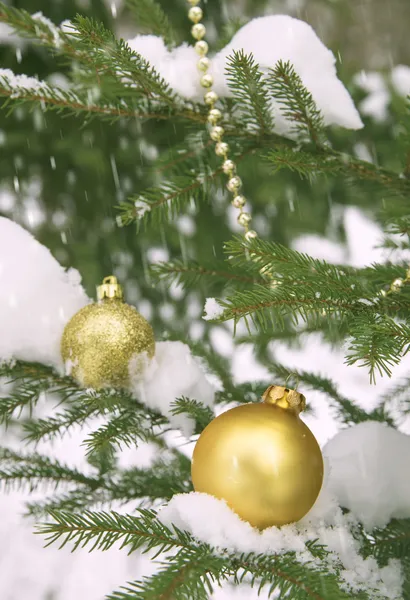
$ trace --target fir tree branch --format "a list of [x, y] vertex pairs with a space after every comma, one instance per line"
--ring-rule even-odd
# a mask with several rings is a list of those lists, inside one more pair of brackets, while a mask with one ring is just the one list
[[108, 596], [107, 600], [141, 600], [149, 598], [161, 600], [207, 600], [213, 588], [212, 583], [219, 582], [226, 577], [229, 572], [225, 560], [214, 555], [208, 547], [201, 547], [199, 551], [194, 553], [186, 550], [179, 552], [177, 559], [168, 557], [166, 562], [162, 562], [162, 567], [152, 577], [143, 577], [141, 581], [135, 581]]
[[375, 384], [375, 378], [377, 371], [381, 376], [384, 372], [391, 377], [391, 367], [400, 363], [401, 357], [409, 350], [410, 326], [398, 323], [393, 319], [385, 315], [366, 313], [355, 318], [350, 325], [350, 332], [352, 339], [346, 361], [348, 365], [359, 364], [368, 368], [371, 382]]
[[92, 490], [87, 487], [80, 487], [61, 494], [56, 494], [51, 497], [33, 502], [26, 502], [26, 514], [37, 519], [47, 519], [52, 511], [58, 511], [81, 512], [94, 507], [100, 509], [105, 505], [109, 505], [112, 501], [112, 495], [109, 490], [105, 490], [101, 486]]
[[[210, 172], [201, 172], [194, 179], [191, 171], [187, 175], [182, 174], [164, 182], [158, 186], [146, 189], [142, 194], [130, 198], [119, 206], [121, 221], [123, 225], [128, 225], [135, 221], [140, 221], [161, 224], [165, 219], [170, 220], [180, 213], [183, 206], [193, 199], [196, 200], [200, 198], [208, 200], [216, 182], [224, 173], [221, 166]], [[254, 151], [254, 147], [250, 146], [234, 158], [238, 164], [244, 157]]]
[[257, 285], [250, 291], [238, 292], [220, 303], [224, 312], [214, 321], [221, 322], [232, 319], [236, 322], [243, 318], [250, 318], [253, 323], [265, 331], [271, 327], [283, 327], [285, 319], [289, 319], [295, 324], [302, 320], [308, 323], [318, 320], [324, 315], [340, 318], [346, 315], [353, 315], [364, 310], [363, 304], [347, 298], [318, 296], [316, 292], [309, 287], [303, 289], [295, 288], [290, 290], [281, 285], [271, 289]]
[[7, 383], [14, 384], [11, 391], [0, 401], [0, 423], [8, 423], [16, 414], [20, 415], [23, 409], [28, 409], [30, 415], [42, 395], [48, 391], [68, 394], [75, 393], [71, 379], [59, 377], [51, 368], [39, 364], [25, 363], [18, 361], [15, 363], [4, 363], [0, 365], [0, 377], [5, 378]]
[[72, 426], [79, 425], [83, 425], [91, 418], [101, 413], [102, 409], [93, 402], [87, 402], [82, 398], [79, 402], [75, 402], [72, 406], [54, 416], [50, 416], [46, 418], [28, 420], [24, 423], [23, 428], [26, 434], [25, 439], [30, 442], [38, 443], [42, 440], [50, 440], [58, 436], [63, 437]]
[[167, 263], [157, 263], [151, 267], [151, 272], [154, 278], [160, 281], [164, 281], [168, 283], [174, 282], [183, 286], [186, 290], [197, 285], [206, 278], [209, 281], [207, 289], [209, 289], [210, 284], [225, 283], [234, 283], [240, 286], [244, 286], [255, 283], [263, 284], [267, 282], [261, 277], [251, 276], [247, 275], [245, 269], [239, 269], [235, 268], [223, 261], [216, 261], [208, 266], [191, 262], [187, 264], [181, 260]]
[[128, 89], [132, 90], [134, 94], [142, 93], [145, 98], [156, 98], [170, 106], [174, 106], [176, 97], [167, 84], [143, 58], [131, 50], [124, 40], [118, 40], [113, 33], [104, 27], [101, 23], [89, 18], [78, 16], [74, 23], [71, 31], [67, 33], [39, 14], [31, 15], [25, 10], [9, 7], [0, 2], [0, 21], [8, 24], [18, 33], [35, 40], [36, 42], [52, 49], [59, 54], [76, 61], [93, 74], [97, 74], [97, 79], [100, 83], [106, 75], [112, 81], [128, 85]]
[[203, 185], [204, 183], [200, 178], [184, 177], [176, 177], [171, 181], [166, 181], [159, 186], [144, 190], [143, 194], [130, 198], [127, 202], [120, 205], [121, 220], [124, 225], [128, 225], [135, 220], [147, 222], [148, 219], [157, 223], [162, 223], [164, 219], [171, 219], [182, 210], [182, 207], [188, 203], [193, 196], [204, 195]]
[[381, 566], [387, 565], [390, 560], [400, 559], [404, 577], [402, 593], [403, 593], [402, 599], [406, 599], [410, 597], [410, 519], [392, 519], [384, 528], [375, 528], [369, 533], [361, 531], [361, 540], [364, 557], [373, 556], [376, 558]]
[[273, 121], [268, 100], [268, 88], [265, 80], [256, 63], [252, 54], [246, 56], [243, 51], [234, 51], [233, 55], [228, 57], [226, 70], [228, 85], [231, 90], [236, 101], [236, 105], [239, 110], [241, 119], [245, 128], [249, 131], [255, 131], [262, 135], [271, 131], [273, 127]]
[[155, 461], [149, 469], [131, 468], [119, 472], [118, 476], [114, 476], [109, 485], [108, 493], [112, 500], [118, 500], [126, 502], [135, 499], [140, 499], [154, 501], [159, 499], [168, 500], [175, 494], [180, 493], [186, 493], [192, 491], [192, 485], [190, 476], [191, 468], [191, 461], [181, 453], [177, 452], [173, 452], [170, 459], [164, 456]]
[[196, 400], [183, 397], [177, 399], [172, 405], [171, 412], [173, 415], [186, 414], [196, 421], [196, 429], [195, 433], [200, 433], [210, 422], [214, 417], [213, 411], [202, 403]]
[[[191, 534], [180, 530], [174, 526], [172, 531], [158, 520], [154, 511], [140, 509], [137, 517], [115, 513], [100, 513], [86, 512], [80, 515], [66, 512], [51, 512], [52, 522], [40, 525], [38, 533], [46, 535], [47, 545], [56, 542], [61, 542], [60, 548], [68, 542], [73, 543], [73, 551], [80, 547], [91, 546], [90, 550], [107, 550], [117, 543], [123, 548], [128, 548], [130, 553], [139, 549], [155, 550], [155, 556], [174, 549], [173, 555], [167, 557], [168, 566], [182, 567], [188, 556], [199, 564], [195, 559], [201, 559], [209, 578], [209, 584], [232, 575], [238, 583], [247, 575], [251, 576], [253, 585], [258, 583], [260, 588], [268, 585], [271, 595], [274, 591], [291, 594], [289, 597], [307, 600], [347, 600], [350, 596], [343, 590], [336, 574], [330, 572], [323, 562], [328, 551], [322, 546], [316, 546], [311, 542], [307, 548], [312, 553], [312, 562], [301, 564], [297, 563], [295, 552], [290, 552], [283, 555], [258, 555], [252, 554], [242, 555], [214, 553], [210, 546], [195, 540]], [[175, 570], [172, 569], [165, 573], [161, 571], [156, 582], [154, 577], [132, 584], [122, 592], [116, 592], [112, 599], [146, 598], [149, 591], [155, 590], [156, 594], [172, 589], [175, 594], [178, 586], [182, 586], [189, 574], [187, 569], [184, 579], [175, 581]], [[367, 599], [366, 594], [358, 594], [357, 598]], [[313, 558], [317, 561], [313, 567]], [[132, 596], [136, 593], [146, 594]], [[317, 558], [321, 559], [318, 565]]]
[[311, 94], [305, 87], [290, 62], [285, 62], [279, 60], [274, 69], [270, 70], [268, 81], [272, 97], [277, 102], [281, 105], [283, 114], [293, 125], [294, 129], [300, 135], [308, 138], [317, 146], [323, 134], [324, 128], [323, 118], [315, 103]]
[[268, 152], [265, 157], [268, 162], [273, 166], [273, 173], [279, 172], [281, 169], [286, 168], [293, 172], [297, 173], [303, 178], [313, 180], [319, 175], [334, 175], [344, 172], [349, 172], [349, 167], [344, 164], [335, 156], [331, 154], [321, 153], [315, 154], [306, 150], [296, 149], [295, 147], [283, 146], [279, 146]]
[[368, 296], [369, 289], [364, 286], [355, 269], [344, 266], [334, 265], [325, 261], [315, 259], [304, 253], [300, 253], [290, 248], [264, 240], [255, 240], [247, 244], [243, 239], [237, 238], [225, 244], [225, 251], [233, 265], [238, 269], [253, 273], [260, 278], [261, 273], [265, 274], [265, 283], [272, 281], [295, 287], [302, 285], [311, 285], [316, 291], [321, 289], [321, 295], [325, 296], [330, 291], [335, 289], [342, 294], [351, 297], [359, 298]]
[[167, 46], [172, 46], [175, 41], [175, 34], [167, 16], [164, 12], [159, 4], [154, 0], [126, 0], [126, 4], [130, 9], [134, 18], [139, 31], [155, 35], [163, 38]]
[[71, 468], [56, 461], [53, 461], [47, 457], [38, 454], [22, 455], [5, 448], [0, 448], [0, 483], [7, 489], [15, 486], [20, 487], [28, 486], [31, 492], [40, 485], [51, 481], [56, 488], [62, 483], [72, 483], [85, 485], [92, 489], [101, 485], [99, 480], [85, 475], [76, 469]]
[[61, 542], [60, 549], [68, 542], [73, 543], [73, 550], [92, 544], [90, 551], [95, 549], [108, 550], [116, 543], [120, 543], [122, 548], [128, 548], [130, 553], [142, 548], [149, 550], [155, 549], [157, 556], [174, 548], [178, 549], [183, 548], [195, 550], [198, 546], [190, 534], [180, 531], [176, 528], [172, 531], [158, 520], [153, 510], [138, 509], [138, 517], [127, 515], [121, 515], [117, 513], [93, 512], [87, 511], [81, 515], [67, 512], [51, 512], [50, 515], [53, 521], [38, 526], [38, 533], [46, 536], [47, 546], [57, 541]]
[[90, 434], [83, 444], [86, 448], [89, 455], [97, 452], [108, 452], [109, 455], [114, 455], [116, 449], [120, 449], [124, 446], [129, 447], [136, 445], [138, 440], [143, 441], [147, 441], [154, 438], [153, 426], [167, 423], [166, 419], [160, 415], [154, 416], [152, 412], [148, 421], [147, 416], [147, 411], [146, 407], [139, 407], [136, 405], [131, 408], [121, 409], [106, 423]]
[[[75, 92], [70, 90], [63, 90], [55, 86], [51, 86], [42, 81], [38, 81], [38, 91], [34, 91], [23, 86], [19, 87], [10, 85], [10, 79], [6, 79], [0, 72], [0, 97], [7, 99], [1, 107], [9, 109], [9, 113], [19, 106], [26, 105], [30, 107], [38, 105], [44, 110], [52, 110], [60, 113], [64, 112], [69, 115], [82, 116], [86, 122], [97, 117], [112, 123], [121, 118], [129, 118], [141, 120], [168, 120], [180, 116], [167, 110], [151, 106], [148, 110], [145, 106], [125, 107], [125, 101], [115, 104], [90, 102], [88, 95], [79, 90]], [[197, 118], [193, 112], [180, 115], [193, 120]]]

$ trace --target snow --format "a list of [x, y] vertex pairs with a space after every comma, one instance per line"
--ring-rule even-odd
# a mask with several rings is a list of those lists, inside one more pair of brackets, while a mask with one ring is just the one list
[[[32, 18], [40, 23], [44, 27], [48, 29], [51, 34], [53, 39], [53, 43], [56, 48], [60, 48], [62, 41], [60, 33], [61, 33], [60, 29], [47, 17], [43, 15], [42, 11], [39, 11], [33, 14], [32, 13]], [[39, 28], [35, 28], [38, 29], [38, 34], [40, 38], [44, 36], [43, 30]]]
[[177, 398], [186, 397], [197, 400], [207, 406], [213, 406], [215, 391], [198, 361], [192, 355], [190, 349], [186, 344], [178, 341], [156, 342], [155, 357], [144, 370], [143, 378], [139, 375], [138, 368], [135, 370], [131, 364], [132, 384], [132, 389], [137, 399], [153, 409], [158, 411], [169, 419], [171, 426], [182, 431], [186, 437], [190, 437], [194, 430], [194, 422], [187, 414], [171, 415], [172, 404]]
[[79, 273], [73, 269], [66, 271], [55, 259], [47, 248], [42, 245], [27, 231], [9, 219], [0, 216], [0, 275], [2, 283], [0, 287], [0, 361], [16, 359], [39, 362], [61, 368], [60, 351], [60, 340], [65, 324], [78, 310], [87, 304], [89, 300], [80, 284], [81, 279]]
[[[230, 551], [240, 553], [273, 554], [278, 555], [290, 552], [296, 552], [295, 560], [304, 564], [310, 562], [313, 569], [329, 570], [337, 567], [341, 568], [340, 577], [346, 589], [351, 593], [368, 592], [373, 600], [380, 599], [396, 599], [400, 597], [403, 580], [400, 562], [396, 560], [390, 560], [387, 566], [381, 569], [373, 558], [363, 559], [360, 554], [360, 548], [353, 536], [352, 531], [356, 523], [350, 514], [344, 515], [334, 499], [325, 488], [321, 493], [317, 502], [323, 505], [317, 515], [313, 511], [298, 523], [284, 526], [267, 528], [261, 532], [242, 520], [229, 508], [225, 502], [207, 494], [195, 492], [175, 495], [160, 511], [158, 517], [161, 522], [169, 527], [173, 525], [182, 530], [188, 531], [198, 540], [215, 547], [217, 552]], [[305, 543], [315, 540], [327, 545], [330, 553], [323, 563], [310, 554]]]
[[[291, 62], [321, 111], [326, 125], [338, 125], [352, 129], [362, 128], [362, 122], [349, 94], [341, 81], [337, 78], [334, 55], [322, 43], [310, 25], [298, 19], [283, 15], [274, 15], [254, 19], [240, 29], [228, 45], [212, 58], [210, 72], [214, 77], [214, 90], [221, 96], [230, 96], [231, 92], [228, 87], [225, 72], [228, 57], [236, 50], [243, 49], [246, 54], [252, 53], [264, 74], [280, 60]], [[186, 98], [198, 100], [202, 99], [203, 91], [199, 82], [200, 78], [196, 66], [198, 58], [193, 47], [184, 45], [169, 51], [160, 37], [139, 35], [127, 41], [129, 47], [145, 58], [175, 91]], [[272, 102], [272, 112], [275, 118], [275, 131], [287, 136], [291, 136], [291, 124], [284, 117], [277, 103]], [[184, 78], [179, 75], [184, 72]]]
[[215, 298], [210, 297], [206, 299], [204, 310], [205, 314], [203, 317], [204, 320], [211, 320], [219, 318], [223, 313], [224, 309], [218, 302]]
[[9, 87], [16, 90], [15, 95], [12, 97], [18, 97], [18, 92], [17, 90], [22, 89], [28, 91], [43, 91], [46, 86], [46, 84], [35, 77], [31, 77], [24, 74], [20, 75], [16, 75], [9, 69], [0, 69], [0, 78], [6, 81]]
[[393, 518], [410, 518], [410, 480], [406, 475], [410, 459], [410, 436], [378, 422], [368, 421], [341, 431], [325, 445], [323, 452], [331, 464], [329, 479], [329, 489], [338, 500], [340, 505], [351, 510], [354, 515], [370, 530], [374, 527], [384, 527]]
[[356, 85], [368, 94], [366, 98], [359, 104], [359, 109], [362, 114], [370, 117], [377, 122], [385, 122], [389, 116], [389, 112], [388, 108], [391, 100], [391, 88], [398, 96], [407, 97], [410, 93], [410, 67], [403, 65], [395, 65], [385, 79], [380, 73], [369, 71], [370, 72], [361, 71], [353, 78]]
[[[337, 77], [335, 65], [336, 60], [332, 52], [326, 48], [310, 25], [298, 19], [285, 15], [274, 15], [254, 19], [239, 30], [228, 45], [213, 60], [213, 71], [216, 75], [217, 84], [214, 89], [218, 94], [227, 95], [227, 81], [222, 77], [228, 56], [232, 55], [233, 51], [243, 49], [246, 54], [252, 53], [256, 61], [264, 71], [273, 66], [280, 60], [291, 62], [306, 88], [310, 91], [314, 100], [321, 111], [326, 125], [338, 125], [351, 129], [360, 129], [363, 124], [347, 90]], [[276, 128], [284, 126], [287, 132], [289, 126], [279, 114], [278, 107], [274, 106], [273, 111], [277, 121]]]
[[196, 65], [198, 60], [198, 57], [193, 47], [186, 44], [180, 46], [169, 52], [163, 39], [154, 35], [139, 35], [127, 41], [130, 48], [135, 52], [145, 58], [175, 91], [188, 98], [198, 98], [200, 94], [199, 75]]
[[405, 65], [397, 65], [392, 69], [391, 74], [391, 80], [396, 92], [403, 97], [407, 97], [410, 93], [410, 67]]
[[13, 46], [21, 50], [25, 45], [25, 40], [18, 36], [11, 27], [4, 23], [0, 23], [0, 45], [8, 45]]

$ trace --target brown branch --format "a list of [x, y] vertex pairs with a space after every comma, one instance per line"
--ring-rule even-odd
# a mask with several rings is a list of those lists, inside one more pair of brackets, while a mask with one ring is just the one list
[[[276, 568], [271, 568], [272, 575], [279, 577], [288, 581], [299, 588], [306, 592], [310, 597], [316, 600], [326, 600], [326, 598], [320, 595], [313, 590], [308, 586], [301, 580], [296, 579], [290, 575]], [[253, 566], [244, 561], [238, 561], [234, 561], [240, 566], [238, 567], [248, 570]]]
[[[231, 308], [227, 307], [226, 311], [236, 314], [243, 315], [249, 313], [254, 312], [263, 308], [271, 308], [275, 306], [290, 306], [302, 304], [312, 304], [312, 299], [300, 299], [290, 300], [280, 299], [270, 301], [262, 302], [256, 305], [250, 305], [243, 307], [233, 307]], [[315, 298], [317, 302], [336, 309], [342, 308], [346, 310], [354, 310], [358, 306], [345, 303], [336, 303], [332, 300], [320, 299]]]
[[[89, 113], [99, 114], [105, 116], [111, 116], [114, 118], [122, 117], [129, 118], [150, 119], [167, 120], [173, 117], [180, 117], [202, 122], [206, 120], [201, 115], [193, 112], [168, 114], [152, 113], [141, 113], [131, 110], [121, 109], [116, 107], [92, 105], [86, 105], [76, 101], [71, 102], [60, 99], [48, 97], [44, 95], [35, 94], [26, 94], [15, 99], [24, 100], [45, 104], [49, 104], [54, 107], [76, 111], [76, 110]], [[15, 91], [4, 88], [0, 88], [0, 95], [9, 99]]]

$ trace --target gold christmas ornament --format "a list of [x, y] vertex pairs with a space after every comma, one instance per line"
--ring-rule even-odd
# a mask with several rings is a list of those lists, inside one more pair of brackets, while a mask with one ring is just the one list
[[216, 418], [204, 429], [195, 446], [192, 462], [192, 480], [195, 491], [207, 493], [225, 501], [243, 520], [260, 529], [272, 526], [279, 526], [300, 520], [315, 503], [323, 482], [323, 460], [320, 448], [313, 434], [304, 422], [298, 416], [305, 406], [305, 396], [295, 391], [279, 386], [270, 386], [263, 395], [263, 403], [245, 404], [227, 411]]
[[125, 388], [129, 382], [129, 362], [135, 360], [136, 369], [139, 357], [143, 362], [145, 354], [152, 359], [155, 351], [155, 342], [152, 327], [134, 308], [123, 301], [122, 289], [114, 276], [104, 278], [102, 285], [97, 288], [98, 302], [86, 306], [74, 315], [65, 327], [61, 342], [61, 354], [67, 370], [81, 386], [96, 389], [107, 387]]

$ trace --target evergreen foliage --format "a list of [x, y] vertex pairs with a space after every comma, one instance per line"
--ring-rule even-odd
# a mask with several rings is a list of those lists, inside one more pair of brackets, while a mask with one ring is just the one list
[[[230, 360], [212, 347], [212, 333], [220, 323], [246, 321], [249, 334], [236, 337], [236, 344], [252, 344], [255, 356], [277, 382], [290, 378], [306, 389], [320, 392], [343, 427], [371, 419], [397, 427], [410, 410], [409, 377], [392, 389], [372, 412], [364, 411], [357, 399], [344, 397], [331, 380], [317, 372], [289, 371], [273, 358], [269, 346], [277, 340], [293, 345], [304, 336], [319, 333], [333, 347], [346, 343], [346, 363], [364, 366], [372, 382], [389, 375], [410, 348], [410, 289], [404, 260], [358, 268], [321, 261], [291, 248], [292, 241], [301, 233], [325, 235], [333, 218], [328, 198], [341, 206], [356, 206], [371, 213], [384, 228], [386, 246], [393, 254], [410, 247], [409, 108], [396, 98], [397, 113], [384, 131], [346, 133], [328, 131], [312, 98], [289, 62], [278, 61], [265, 78], [252, 55], [236, 52], [230, 57], [227, 72], [232, 98], [222, 100], [226, 135], [253, 205], [255, 219], [267, 223], [267, 236], [248, 242], [233, 236], [225, 215], [222, 169], [205, 134], [206, 108], [175, 93], [148, 62], [117, 37], [104, 2], [94, 2], [88, 14], [79, 17], [68, 0], [74, 27], [66, 31], [30, 13], [30, 2], [0, 3], [0, 20], [26, 39], [29, 48], [21, 65], [0, 46], [2, 64], [38, 79], [30, 84], [8, 72], [0, 73], [0, 93], [5, 111], [0, 116], [0, 131], [5, 130], [10, 150], [0, 164], [1, 184], [11, 191], [18, 175], [16, 221], [24, 212], [25, 192], [32, 178], [42, 178], [42, 208], [46, 217], [37, 234], [40, 240], [56, 251], [64, 265], [80, 268], [89, 292], [110, 271], [123, 274], [136, 301], [143, 297], [152, 303], [152, 322], [158, 338], [185, 341], [221, 383], [216, 402], [256, 402], [267, 385], [263, 382], [236, 384], [232, 377]], [[0, 483], [1, 489], [49, 487], [48, 499], [29, 502], [26, 511], [41, 522], [37, 530], [52, 543], [105, 551], [117, 544], [126, 552], [146, 551], [161, 562], [158, 571], [106, 596], [111, 600], [175, 599], [206, 600], [219, 584], [247, 582], [273, 596], [293, 600], [344, 600], [351, 597], [340, 577], [341, 564], [329, 570], [329, 550], [318, 541], [307, 546], [313, 561], [300, 564], [292, 551], [281, 555], [240, 554], [213, 548], [184, 531], [163, 525], [152, 506], [192, 489], [189, 459], [179, 450], [168, 446], [165, 434], [170, 428], [168, 420], [122, 391], [85, 391], [47, 366], [18, 362], [0, 365], [0, 378], [9, 385], [0, 397], [0, 424], [16, 431], [33, 449], [40, 441], [53, 440], [99, 419], [100, 426], [84, 436], [83, 445], [90, 467], [88, 475], [34, 451], [21, 452], [0, 448]], [[409, 519], [396, 519], [380, 530], [355, 532], [364, 556], [374, 557], [382, 568], [392, 557], [402, 560], [404, 578], [403, 599], [410, 599]], [[180, 6], [176, 18], [154, 0], [128, 0], [126, 17], [132, 17], [140, 30], [162, 36], [170, 48], [179, 41], [187, 23], [177, 22], [186, 15]], [[225, 310], [216, 322], [206, 324], [198, 342], [189, 335], [190, 308], [212, 294]], [[149, 441], [162, 451], [149, 469], [119, 467], [120, 450]], [[195, 420], [195, 433], [200, 433], [213, 417], [212, 411], [194, 398], [175, 398], [172, 414], [186, 414]], [[270, 100], [278, 101], [299, 137], [294, 141], [275, 135]], [[62, 246], [60, 229], [53, 224], [58, 210], [67, 213], [69, 244]], [[147, 250], [160, 246], [167, 247], [168, 258], [149, 265]], [[357, 157], [358, 142], [378, 154], [373, 164]], [[56, 69], [74, 84], [68, 90], [56, 84], [49, 77]], [[120, 514], [111, 510], [112, 503], [137, 505], [135, 514]], [[180, 214], [195, 222], [195, 235], [182, 232]], [[217, 4], [209, 2], [210, 15], [219, 27], [222, 12]], [[341, 219], [334, 226], [336, 242], [345, 239]], [[164, 318], [160, 308], [173, 302], [173, 318]], [[37, 405], [45, 400], [52, 413], [41, 414]], [[224, 30], [232, 36], [239, 23], [228, 22]], [[182, 298], [171, 296], [176, 284], [185, 291]], [[390, 287], [397, 277], [406, 281], [399, 290]], [[56, 24], [67, 16], [54, 7]], [[57, 169], [50, 168], [50, 156], [56, 156]], [[357, 600], [372, 600], [363, 592]], [[385, 148], [385, 138], [396, 151]], [[394, 128], [401, 122], [401, 136]], [[15, 157], [24, 155], [21, 166]]]

